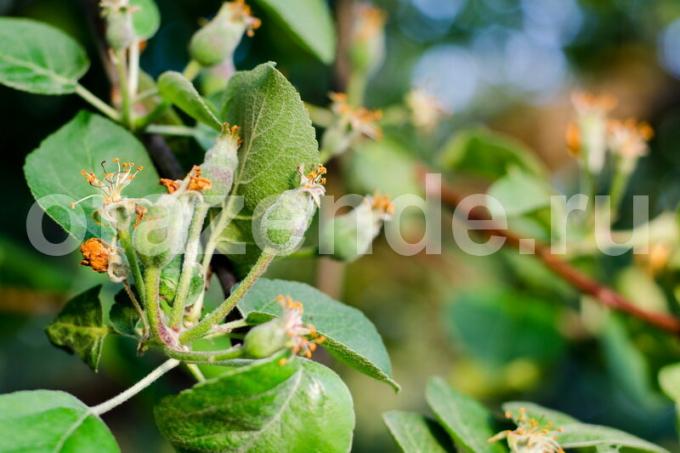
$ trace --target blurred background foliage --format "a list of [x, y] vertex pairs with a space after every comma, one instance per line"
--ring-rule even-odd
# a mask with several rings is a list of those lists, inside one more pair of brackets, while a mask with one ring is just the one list
[[[386, 127], [386, 140], [332, 165], [330, 189], [368, 191], [377, 186], [394, 195], [415, 191], [409, 171], [414, 158], [433, 163], [464, 137], [456, 132], [482, 125], [509, 134], [534, 151], [538, 167], [545, 166], [558, 190], [574, 191], [576, 166], [564, 147], [564, 131], [573, 114], [568, 93], [581, 86], [619, 98], [618, 115], [647, 119], [657, 132], [649, 155], [642, 160], [628, 193], [651, 195], [653, 213], [675, 209], [680, 196], [680, 2], [675, 0], [384, 0], [375, 2], [388, 13], [385, 62], [368, 84], [367, 105], [389, 111], [415, 86], [435, 95], [452, 115], [429, 137], [399, 125]], [[358, 417], [353, 450], [360, 452], [396, 450], [379, 416], [383, 411], [398, 408], [424, 410], [423, 390], [427, 377], [437, 373], [461, 390], [491, 403], [512, 399], [531, 400], [569, 413], [581, 420], [618, 427], [671, 448], [676, 438], [674, 405], [657, 390], [656, 371], [680, 357], [679, 343], [632, 320], [604, 314], [598, 305], [581, 297], [531, 258], [506, 250], [489, 257], [466, 257], [452, 244], [448, 217], [444, 219], [444, 252], [440, 255], [397, 256], [382, 239], [375, 244], [374, 253], [342, 269], [327, 264], [317, 276], [317, 262], [304, 260], [294, 267], [280, 262], [271, 274], [311, 282], [366, 312], [385, 338], [402, 392], [396, 396], [385, 386], [337, 366], [353, 392]], [[66, 298], [100, 281], [99, 277], [78, 266], [79, 256], [45, 257], [34, 251], [26, 235], [26, 217], [32, 201], [21, 170], [26, 155], [84, 104], [74, 96], [36, 96], [0, 87], [2, 226], [0, 244], [0, 392], [42, 387], [67, 390], [88, 403], [100, 402], [135, 381], [149, 369], [152, 357], [137, 358], [132, 341], [110, 337], [99, 378], [77, 359], [51, 347], [42, 330]], [[254, 4], [255, 14], [265, 22], [253, 39], [245, 39], [237, 51], [237, 68], [250, 68], [263, 61], [275, 60], [308, 102], [325, 106], [328, 92], [336, 87], [333, 69], [308, 55]], [[182, 70], [187, 60], [187, 43], [202, 18], [213, 15], [221, 3], [207, 0], [158, 0], [163, 25], [142, 55], [142, 67], [154, 77], [166, 69]], [[601, 261], [583, 257], [579, 265], [634, 299], [678, 311], [675, 289], [677, 270], [651, 278], [642, 265], [626, 255]], [[170, 451], [149, 420], [153, 403], [163, 394], [185, 387], [192, 381], [178, 371], [106, 417], [124, 451]], [[93, 61], [98, 61], [87, 18], [86, 0], [0, 0], [0, 14], [32, 17], [64, 29], [87, 47]], [[102, 68], [95, 63], [82, 82], [105, 99], [108, 85]], [[174, 144], [185, 163], [197, 160], [198, 144], [180, 139]], [[64, 238], [57, 227], [45, 220], [46, 235], [53, 240]], [[417, 240], [422, 225], [415, 219], [411, 232]], [[630, 210], [624, 210], [620, 225], [630, 224]]]

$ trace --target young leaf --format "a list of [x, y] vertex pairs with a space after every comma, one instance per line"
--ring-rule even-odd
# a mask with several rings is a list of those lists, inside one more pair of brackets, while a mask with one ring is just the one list
[[416, 413], [401, 411], [391, 411], [383, 414], [384, 421], [393, 437], [404, 453], [444, 453], [448, 451], [453, 451], [453, 447], [443, 428], [435, 421]]
[[545, 408], [536, 404], [524, 402], [510, 402], [503, 405], [503, 409], [511, 413], [516, 420], [519, 416], [521, 407], [525, 409], [527, 418], [536, 420], [543, 426], [550, 425], [550, 429], [556, 430], [555, 439], [563, 449], [590, 448], [613, 448], [617, 451], [623, 448], [627, 451], [646, 453], [667, 453], [667, 450], [630, 434], [613, 428], [582, 423], [570, 416], [557, 411]]
[[281, 307], [275, 300], [276, 296], [282, 294], [302, 302], [304, 308], [303, 321], [314, 325], [320, 334], [327, 339], [321, 344], [336, 358], [361, 372], [391, 385], [395, 390], [399, 390], [399, 385], [393, 380], [390, 360], [381, 338], [374, 325], [359, 310], [336, 301], [314, 288], [303, 283], [279, 280], [263, 279], [258, 280], [239, 303], [238, 308], [242, 315], [255, 322], [266, 321], [281, 314]]
[[[318, 145], [310, 119], [298, 92], [275, 67], [273, 63], [265, 63], [250, 71], [238, 72], [231, 78], [226, 91], [222, 117], [231, 124], [238, 125], [243, 143], [239, 150], [239, 168], [234, 181], [232, 193], [244, 198], [244, 207], [239, 214], [242, 219], [252, 216], [256, 206], [266, 198], [296, 187], [300, 184], [297, 169], [301, 163], [308, 169], [318, 162]], [[251, 222], [247, 220], [234, 220], [224, 232], [219, 250], [229, 255], [236, 263], [241, 274], [245, 273], [261, 253], [252, 238]], [[246, 254], [232, 253], [234, 243], [246, 243]]]
[[530, 174], [539, 176], [545, 174], [546, 170], [542, 164], [526, 146], [510, 137], [484, 129], [474, 129], [463, 131], [457, 134], [445, 144], [440, 160], [443, 169], [450, 171], [459, 171], [468, 173], [492, 180], [496, 179], [506, 174], [510, 168], [517, 167]]
[[116, 453], [120, 450], [112, 434], [100, 418], [92, 414], [87, 406], [73, 396], [64, 392], [44, 390], [22, 391], [0, 395], [0, 452], [80, 452], [91, 451], [96, 445], [96, 451], [103, 453]]
[[0, 83], [16, 89], [38, 94], [55, 95], [73, 93], [79, 80], [89, 67], [89, 61], [83, 48], [73, 39], [58, 29], [33, 20], [2, 17], [0, 21], [0, 41], [2, 45], [0, 49]]
[[147, 40], [153, 36], [157, 31], [160, 25], [160, 14], [154, 0], [130, 0], [130, 5], [136, 9], [132, 15], [133, 26], [136, 37], [142, 40]]
[[496, 203], [487, 203], [492, 215], [500, 215], [504, 214], [509, 217], [518, 216], [535, 211], [550, 205], [550, 191], [547, 185], [538, 178], [515, 167], [509, 170], [507, 174], [496, 181], [488, 190], [488, 196], [496, 200], [502, 207], [501, 211]]
[[212, 108], [205, 99], [202, 98], [191, 82], [184, 77], [181, 73], [173, 71], [166, 71], [158, 78], [158, 89], [160, 94], [166, 101], [171, 103], [199, 122], [207, 125], [217, 130], [221, 128], [221, 123]]
[[98, 193], [96, 189], [90, 186], [80, 173], [82, 169], [97, 172], [101, 177], [103, 172], [99, 165], [103, 161], [107, 161], [110, 169], [114, 165], [111, 160], [117, 157], [122, 161], [132, 161], [136, 164], [145, 168], [125, 190], [124, 195], [132, 197], [140, 197], [159, 192], [158, 176], [143, 146], [134, 136], [118, 125], [98, 115], [83, 111], [42, 142], [39, 148], [27, 157], [24, 171], [30, 190], [40, 206], [61, 226], [74, 237], [81, 239], [86, 231], [93, 235], [99, 235], [101, 229], [92, 219], [94, 212], [101, 204], [102, 197], [80, 203], [75, 209], [71, 209], [71, 203], [86, 196]]
[[54, 345], [79, 356], [92, 370], [97, 371], [105, 339], [109, 331], [103, 320], [103, 310], [99, 295], [102, 287], [99, 285], [80, 294], [69, 301], [56, 318], [46, 329], [47, 336]]
[[658, 376], [659, 384], [664, 393], [670, 398], [677, 403], [680, 403], [680, 363], [666, 366], [661, 369]]
[[498, 443], [489, 444], [488, 440], [496, 433], [492, 423], [492, 416], [486, 408], [476, 401], [453, 390], [443, 379], [435, 377], [429, 380], [426, 390], [426, 399], [437, 418], [452, 438], [459, 451], [473, 453], [500, 453], [506, 450]]
[[335, 31], [331, 15], [326, 0], [289, 0], [285, 2], [274, 0], [256, 0], [273, 18], [284, 27], [293, 38], [303, 47], [324, 63], [329, 64], [334, 61], [336, 43]]
[[176, 395], [164, 398], [154, 411], [159, 428], [175, 447], [182, 451], [203, 452], [228, 451], [255, 451], [259, 452], [306, 451], [345, 452], [350, 449], [354, 422], [354, 415], [350, 393], [340, 378], [328, 368], [314, 362], [292, 359], [284, 364], [280, 363], [282, 355], [278, 355], [266, 360], [254, 361], [246, 365], [228, 370], [225, 374], [197, 385]]
[[138, 325], [140, 318], [125, 290], [120, 290], [114, 297], [115, 302], [111, 307], [109, 314], [109, 324], [113, 331], [120, 335], [135, 338], [139, 337]]

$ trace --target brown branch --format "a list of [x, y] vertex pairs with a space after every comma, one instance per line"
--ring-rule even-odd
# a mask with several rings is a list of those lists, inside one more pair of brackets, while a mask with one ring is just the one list
[[[560, 257], [552, 253], [548, 245], [538, 243], [533, 239], [523, 237], [509, 230], [499, 226], [478, 231], [488, 236], [499, 236], [506, 239], [504, 245], [518, 249], [522, 243], [534, 244], [536, 257], [551, 271], [582, 293], [591, 296], [606, 306], [618, 311], [626, 313], [655, 327], [680, 336], [680, 319], [664, 314], [652, 312], [642, 309], [614, 290], [600, 283], [574, 267]], [[453, 210], [461, 204], [463, 197], [450, 186], [442, 182], [441, 198], [442, 204]], [[477, 220], [493, 221], [486, 207], [478, 207], [471, 210], [466, 221]], [[425, 169], [420, 169], [419, 174], [420, 178], [424, 181]]]

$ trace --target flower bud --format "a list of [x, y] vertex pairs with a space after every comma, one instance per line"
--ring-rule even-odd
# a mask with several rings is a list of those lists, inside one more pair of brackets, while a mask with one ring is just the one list
[[291, 252], [299, 246], [320, 202], [320, 198], [325, 192], [324, 186], [326, 169], [322, 166], [305, 175], [302, 166], [299, 169], [301, 180], [300, 188], [285, 191], [268, 204], [262, 204], [258, 206], [254, 214], [253, 231], [256, 242], [262, 249], [281, 254], [286, 254]]
[[117, 50], [125, 49], [132, 45], [136, 37], [132, 19], [133, 8], [129, 5], [127, 0], [104, 0], [101, 2], [102, 14], [105, 18], [106, 24], [106, 38], [107, 42], [112, 49]]
[[202, 174], [211, 181], [211, 187], [203, 192], [204, 199], [211, 206], [217, 205], [223, 202], [231, 190], [233, 180], [238, 164], [238, 158], [237, 151], [240, 145], [240, 139], [238, 135], [238, 126], [229, 127], [225, 122], [222, 133], [215, 143], [206, 153], [204, 161], [201, 167]]
[[328, 255], [337, 260], [348, 262], [354, 261], [368, 252], [374, 239], [379, 233], [384, 222], [389, 219], [394, 211], [393, 205], [387, 197], [377, 195], [372, 197], [366, 197], [361, 204], [348, 213], [336, 217], [330, 222], [326, 224], [319, 237], [319, 254]]
[[386, 18], [385, 14], [382, 10], [366, 4], [357, 4], [355, 11], [354, 24], [350, 49], [350, 56], [353, 70], [358, 73], [368, 77], [372, 76], [382, 64], [385, 56], [385, 46], [384, 27]]
[[268, 357], [286, 347], [288, 339], [285, 327], [281, 319], [278, 318], [254, 327], [246, 334], [243, 344], [243, 351], [245, 356], [253, 358], [263, 358]]
[[224, 3], [213, 20], [195, 33], [190, 42], [189, 50], [191, 58], [203, 66], [213, 66], [232, 58], [234, 50], [238, 45], [244, 33], [251, 37], [254, 31], [260, 24], [259, 19], [252, 17], [250, 7], [241, 0]]
[[607, 148], [607, 116], [616, 104], [616, 99], [606, 96], [599, 97], [586, 93], [574, 93], [571, 98], [577, 113], [578, 118], [576, 124], [569, 127], [567, 131], [567, 144], [572, 154], [580, 158], [583, 165], [593, 174], [599, 174], [604, 165]]
[[363, 107], [354, 107], [350, 105], [346, 94], [342, 93], [331, 93], [330, 97], [332, 101], [331, 109], [334, 114], [334, 122], [326, 129], [322, 138], [322, 149], [334, 155], [338, 155], [343, 153], [360, 143], [366, 139], [378, 140], [382, 138], [382, 130], [378, 122], [382, 116], [381, 110], [370, 110]]

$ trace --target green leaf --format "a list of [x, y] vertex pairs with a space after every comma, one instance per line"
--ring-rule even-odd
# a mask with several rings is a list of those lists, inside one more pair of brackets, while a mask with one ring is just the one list
[[109, 324], [113, 330], [120, 335], [133, 338], [137, 338], [141, 336], [141, 332], [138, 326], [140, 318], [131, 301], [126, 291], [123, 289], [114, 296], [114, 303], [111, 307], [109, 314]]
[[403, 194], [422, 194], [422, 186], [417, 179], [416, 169], [414, 160], [408, 156], [399, 143], [390, 139], [385, 139], [380, 141], [369, 141], [359, 146], [356, 151], [347, 156], [344, 174], [351, 190], [355, 193], [373, 193], [377, 191], [394, 199]]
[[542, 407], [536, 404], [524, 402], [511, 402], [503, 405], [504, 410], [511, 412], [516, 421], [519, 416], [520, 408], [525, 408], [527, 417], [537, 420], [543, 426], [551, 425], [551, 429], [556, 430], [555, 439], [563, 449], [586, 448], [601, 448], [610, 447], [618, 450], [622, 448], [632, 452], [667, 453], [667, 450], [630, 434], [616, 429], [603, 426], [581, 423], [577, 420], [563, 413]]
[[401, 411], [391, 411], [383, 414], [384, 421], [395, 440], [404, 453], [443, 453], [447, 451], [454, 451], [446, 434], [446, 433], [440, 425], [433, 420], [416, 413]]
[[220, 130], [222, 124], [211, 107], [206, 100], [202, 98], [191, 82], [184, 77], [181, 73], [173, 71], [167, 71], [160, 76], [158, 80], [158, 89], [160, 94], [166, 101], [171, 103], [199, 122], [207, 125], [217, 130]]
[[[231, 193], [243, 197], [245, 206], [238, 215], [242, 220], [234, 220], [223, 233], [219, 250], [230, 256], [237, 266], [239, 273], [244, 274], [256, 260], [261, 251], [253, 241], [250, 217], [259, 203], [269, 197], [299, 186], [298, 165], [303, 164], [308, 169], [318, 163], [318, 145], [310, 119], [298, 92], [271, 63], [265, 63], [250, 71], [238, 72], [232, 77], [226, 90], [222, 117], [231, 124], [238, 125], [243, 143], [239, 150], [239, 166]], [[233, 248], [234, 243], [246, 243], [246, 253], [236, 253]]]
[[69, 301], [56, 318], [46, 329], [47, 336], [54, 345], [79, 356], [92, 370], [97, 371], [105, 339], [109, 332], [108, 328], [104, 323], [103, 310], [99, 294], [103, 286], [99, 285], [80, 294]]
[[22, 391], [0, 395], [0, 452], [52, 452], [69, 453], [93, 451], [93, 447], [99, 453], [115, 453], [120, 451], [112, 434], [100, 418], [90, 412], [88, 407], [72, 395], [59, 391], [36, 390], [32, 391]]
[[282, 311], [281, 306], [275, 301], [276, 295], [285, 295], [302, 302], [304, 308], [303, 321], [314, 325], [320, 334], [327, 338], [321, 345], [336, 358], [361, 372], [391, 385], [395, 390], [399, 390], [399, 385], [393, 380], [390, 360], [381, 338], [374, 325], [358, 310], [334, 300], [317, 289], [303, 283], [279, 280], [259, 279], [238, 304], [238, 308], [243, 316], [254, 322], [263, 322], [280, 315]]
[[284, 2], [277, 0], [255, 0], [268, 14], [285, 28], [288, 32], [302, 47], [310, 52], [324, 63], [328, 64], [332, 63], [335, 57], [336, 39], [333, 21], [326, 0], [288, 0]]
[[294, 358], [284, 364], [280, 364], [281, 354], [265, 360], [255, 361], [241, 367], [230, 369], [220, 377], [208, 380], [176, 395], [164, 398], [154, 410], [158, 427], [175, 447], [182, 451], [203, 452], [228, 451], [247, 451], [268, 452], [299, 451], [348, 452], [351, 445], [354, 417], [351, 396], [341, 379], [329, 369], [317, 363]]
[[546, 170], [542, 164], [526, 146], [511, 137], [484, 129], [473, 129], [458, 133], [446, 143], [440, 159], [442, 167], [446, 170], [466, 173], [489, 179], [494, 180], [506, 174], [510, 168], [517, 167], [528, 173], [540, 176], [545, 174]]
[[16, 89], [39, 94], [55, 95], [73, 93], [76, 89], [78, 81], [88, 69], [89, 61], [83, 48], [73, 39], [60, 30], [42, 23], [27, 19], [1, 17], [0, 22], [0, 41], [2, 45], [0, 49], [0, 83]]
[[[540, 299], [509, 290], [478, 289], [457, 294], [452, 303], [446, 307], [448, 315], [447, 319], [452, 334], [470, 356], [480, 359], [490, 366], [501, 366], [517, 359], [529, 359], [544, 363], [548, 363], [560, 357], [565, 347], [565, 341], [557, 327], [558, 313], [556, 309]], [[480, 329], [479, 326], [492, 326], [492, 328]]]
[[138, 38], [142, 40], [146, 40], [152, 37], [157, 31], [160, 25], [160, 13], [154, 0], [130, 0], [130, 5], [136, 8], [132, 16], [135, 33]]
[[490, 444], [487, 440], [495, 434], [492, 416], [486, 408], [476, 401], [455, 391], [442, 378], [434, 377], [429, 380], [426, 390], [426, 399], [438, 420], [444, 427], [454, 441], [459, 451], [474, 453], [498, 453], [506, 451], [499, 443]]
[[550, 192], [548, 187], [542, 180], [515, 167], [510, 169], [508, 173], [496, 181], [488, 190], [488, 196], [494, 199], [499, 203], [486, 203], [492, 215], [519, 216], [546, 207], [550, 206]]
[[664, 366], [660, 371], [658, 377], [660, 387], [667, 396], [677, 403], [680, 403], [680, 363]]
[[99, 192], [88, 183], [79, 172], [83, 169], [96, 172], [101, 178], [103, 171], [100, 166], [101, 161], [107, 161], [109, 170], [114, 164], [110, 161], [117, 156], [122, 161], [132, 161], [137, 165], [141, 165], [145, 168], [124, 191], [125, 195], [131, 197], [141, 197], [160, 192], [161, 187], [158, 183], [158, 175], [143, 146], [134, 136], [118, 125], [98, 115], [83, 111], [42, 142], [39, 148], [27, 157], [24, 171], [30, 190], [40, 206], [61, 226], [74, 237], [82, 240], [86, 230], [92, 235], [102, 236], [101, 228], [93, 219], [94, 212], [101, 206], [102, 197], [81, 202], [74, 210], [70, 203]]

